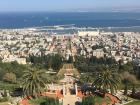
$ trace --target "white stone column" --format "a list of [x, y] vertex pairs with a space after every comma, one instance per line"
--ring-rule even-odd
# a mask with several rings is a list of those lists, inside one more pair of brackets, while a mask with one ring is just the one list
[[75, 83], [75, 90], [76, 96], [78, 94], [77, 83]]

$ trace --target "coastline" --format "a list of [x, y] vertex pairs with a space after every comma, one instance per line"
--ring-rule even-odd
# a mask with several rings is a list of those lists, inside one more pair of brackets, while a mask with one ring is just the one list
[[106, 32], [140, 32], [140, 26], [123, 27], [74, 27], [76, 26], [69, 24], [71, 25], [66, 24], [68, 25], [59, 25], [49, 26], [33, 27], [16, 28], [0, 28], [0, 30], [30, 30], [42, 32], [51, 32], [58, 33], [56, 32], [60, 33], [59, 32], [63, 34], [65, 33], [69, 34], [67, 33], [73, 33], [73, 34], [79, 31], [84, 31], [82, 30], [87, 31], [93, 31], [98, 30]]

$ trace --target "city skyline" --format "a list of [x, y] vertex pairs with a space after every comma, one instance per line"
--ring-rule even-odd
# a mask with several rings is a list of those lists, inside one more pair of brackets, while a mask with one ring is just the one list
[[4, 12], [11, 11], [9, 12], [16, 11], [49, 11], [136, 11], [140, 10], [140, 1], [138, 0], [116, 0], [85, 0], [78, 0], [74, 1], [74, 0], [69, 1], [65, 0], [46, 0], [42, 0], [41, 2], [38, 0], [26, 0], [22, 1], [16, 0], [8, 1], [10, 0], [4, 0], [0, 2], [0, 12]]

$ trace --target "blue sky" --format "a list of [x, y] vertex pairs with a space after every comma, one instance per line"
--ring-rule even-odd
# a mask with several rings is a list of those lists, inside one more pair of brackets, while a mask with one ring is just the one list
[[112, 10], [116, 9], [123, 10], [128, 10], [140, 8], [140, 0], [0, 0], [0, 11], [66, 11], [83, 10], [84, 11], [89, 10], [97, 11], [100, 10]]

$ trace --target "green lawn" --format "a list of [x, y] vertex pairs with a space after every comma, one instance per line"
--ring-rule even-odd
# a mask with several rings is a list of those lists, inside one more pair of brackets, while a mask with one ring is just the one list
[[132, 102], [128, 104], [125, 105], [140, 105], [140, 101], [135, 101], [133, 102]]

